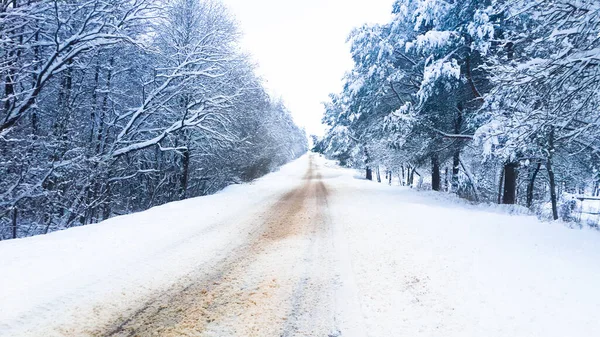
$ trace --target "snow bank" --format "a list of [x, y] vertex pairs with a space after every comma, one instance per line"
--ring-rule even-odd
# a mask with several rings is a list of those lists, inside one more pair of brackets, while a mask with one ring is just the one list
[[[300, 184], [307, 167], [307, 155], [283, 167], [278, 171], [247, 185], [230, 186], [217, 194], [168, 204], [139, 213], [114, 218], [101, 223], [36, 237], [0, 242], [0, 336], [41, 336], [36, 326], [60, 327], [67, 319], [73, 325], [71, 313], [77, 312], [82, 322], [99, 322], [118, 311], [125, 315], [149, 294], [166, 289], [179, 279], [200, 266], [208, 268], [243, 243], [249, 230], [240, 218], [252, 216], [256, 210], [266, 207], [281, 195]], [[103, 303], [103, 307], [89, 307], [96, 303]], [[45, 331], [43, 336], [52, 336], [53, 332]], [[60, 317], [55, 316], [55, 312], [61, 312]]]
[[554, 223], [541, 222], [532, 216], [502, 214], [502, 210], [470, 205], [402, 187], [355, 179], [355, 171], [335, 168], [329, 163], [329, 170], [338, 176], [329, 180], [332, 223], [344, 223], [350, 255], [368, 336], [512, 336], [595, 336], [600, 334], [600, 321], [596, 316], [600, 310], [600, 234], [592, 230], [573, 230]]

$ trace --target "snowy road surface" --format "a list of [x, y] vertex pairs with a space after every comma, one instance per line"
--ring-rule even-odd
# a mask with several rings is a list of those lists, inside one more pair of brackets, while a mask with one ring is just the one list
[[103, 223], [27, 239], [0, 242], [0, 336], [431, 336], [600, 336], [600, 234], [590, 230], [570, 230], [559, 224], [542, 223], [531, 217], [506, 215], [488, 208], [476, 208], [439, 194], [422, 192], [356, 179], [353, 171], [338, 168], [316, 155], [308, 155], [249, 185], [233, 186], [215, 195], [169, 204], [137, 214], [114, 218]]

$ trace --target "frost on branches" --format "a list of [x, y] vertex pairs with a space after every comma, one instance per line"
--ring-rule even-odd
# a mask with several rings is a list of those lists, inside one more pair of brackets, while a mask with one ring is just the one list
[[101, 221], [112, 216], [138, 211], [171, 201], [212, 193], [229, 184], [252, 180], [301, 155], [306, 149], [306, 135], [293, 122], [291, 115], [283, 104], [269, 97], [247, 58], [238, 51], [238, 32], [231, 16], [221, 2], [214, 0], [109, 0], [73, 1], [45, 0], [35, 1], [12, 0], [0, 2], [0, 172], [0, 240], [40, 234]]
[[[458, 1], [430, 0], [396, 0], [392, 9], [392, 20], [385, 25], [364, 26], [352, 33], [350, 40], [355, 66], [347, 77], [345, 90], [334, 96], [339, 104], [327, 104], [325, 120], [331, 127], [320, 148], [341, 136], [339, 125], [344, 125], [343, 134], [352, 135], [346, 147], [337, 146], [335, 151], [326, 151], [329, 156], [340, 159], [342, 153], [346, 164], [371, 171], [382, 168], [399, 177], [402, 184], [452, 192], [471, 200], [524, 205], [544, 217], [571, 221], [582, 220], [575, 215], [582, 206], [581, 201], [600, 195], [600, 119], [597, 109], [600, 97], [600, 4], [593, 0], [554, 0], [534, 2], [524, 0]], [[590, 224], [598, 227], [600, 219], [595, 219]]]

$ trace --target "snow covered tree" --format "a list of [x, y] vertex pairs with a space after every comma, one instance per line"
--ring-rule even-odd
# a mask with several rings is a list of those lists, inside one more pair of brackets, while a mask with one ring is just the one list
[[341, 160], [344, 164], [365, 168], [372, 162], [400, 172], [409, 168], [404, 183], [410, 184], [413, 169], [431, 171], [431, 187], [436, 190], [446, 189], [470, 199], [511, 204], [519, 203], [542, 211], [549, 199], [553, 218], [559, 218], [560, 200], [564, 194], [596, 193], [598, 182], [598, 114], [595, 108], [598, 101], [598, 62], [599, 6], [596, 1], [547, 0], [534, 3], [523, 0], [452, 1], [442, 0], [399, 0], [394, 3], [389, 24], [364, 26], [350, 34], [351, 52], [356, 65], [347, 75], [343, 92], [332, 96], [331, 102], [327, 103], [325, 121], [331, 128], [320, 145], [328, 155]]
[[475, 45], [474, 41], [482, 40], [480, 31], [474, 28], [472, 23], [477, 20], [478, 8], [484, 5], [477, 2], [467, 3], [450, 3], [443, 1], [395, 1], [392, 22], [383, 26], [364, 27], [355, 31], [351, 36], [353, 58], [356, 66], [348, 77], [350, 81], [344, 93], [347, 99], [353, 121], [363, 119], [368, 122], [355, 123], [355, 129], [362, 130], [365, 138], [373, 138], [386, 143], [389, 148], [401, 153], [402, 163], [412, 168], [430, 160], [434, 188], [440, 189], [440, 163], [453, 156], [453, 190], [458, 191], [458, 172], [460, 165], [460, 151], [473, 136], [463, 134], [474, 130], [468, 117], [481, 105], [481, 92], [485, 85], [483, 72], [473, 69], [481, 59], [481, 52], [487, 52], [485, 45]]
[[[495, 89], [489, 99], [489, 122], [481, 131], [483, 141], [493, 144], [486, 147], [490, 153], [513, 158], [531, 167], [527, 195], [527, 204], [531, 206], [535, 179], [541, 165], [546, 167], [553, 217], [558, 219], [557, 192], [557, 177], [575, 193], [581, 178], [588, 185], [598, 178], [592, 174], [597, 164], [599, 131], [597, 105], [599, 92], [598, 81], [598, 68], [600, 57], [598, 35], [600, 31], [600, 6], [594, 1], [570, 1], [554, 0], [532, 4], [526, 1], [498, 2], [495, 8], [498, 26], [505, 27], [499, 39], [499, 51], [488, 67], [493, 70]], [[556, 163], [569, 169], [556, 172]], [[588, 174], [575, 178], [579, 172], [587, 169]], [[575, 162], [581, 169], [572, 170]]]
[[29, 1], [1, 1], [0, 14], [0, 99], [0, 239], [33, 235], [101, 221], [112, 216], [142, 210], [167, 202], [215, 192], [229, 184], [253, 179], [302, 154], [307, 150], [306, 135], [295, 124], [283, 104], [270, 99], [246, 57], [239, 50], [237, 29], [231, 15], [219, 1], [208, 0], [56, 1], [51, 0]]

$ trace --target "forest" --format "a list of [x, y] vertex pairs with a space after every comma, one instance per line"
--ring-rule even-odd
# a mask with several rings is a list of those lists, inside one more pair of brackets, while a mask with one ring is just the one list
[[172, 201], [214, 193], [229, 185], [253, 180], [302, 155], [307, 149], [306, 135], [294, 122], [290, 113], [281, 100], [272, 98], [257, 75], [254, 64], [239, 48], [240, 33], [232, 16], [218, 0], [0, 0], [0, 240], [30, 236], [98, 222], [111, 217], [143, 210]]
[[366, 179], [399, 178], [401, 184], [449, 192], [472, 201], [526, 206], [545, 219], [581, 220], [577, 214], [582, 200], [593, 202], [600, 193], [600, 14], [600, 2], [596, 0], [456, 0], [395, 0], [389, 23], [365, 25], [354, 30], [348, 37], [355, 67], [345, 75], [343, 91], [330, 95], [323, 122], [330, 128], [314, 149], [338, 160], [344, 165], [364, 169]]

